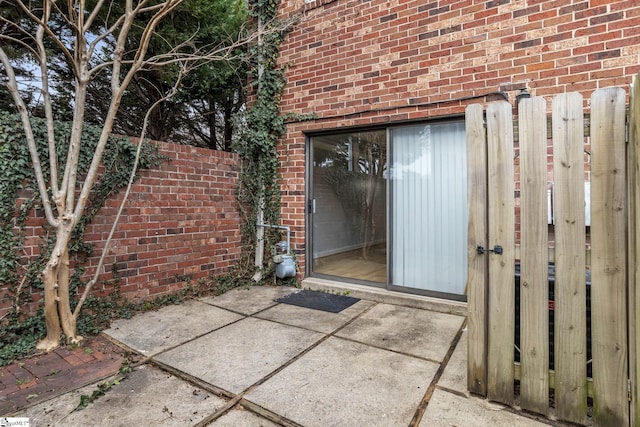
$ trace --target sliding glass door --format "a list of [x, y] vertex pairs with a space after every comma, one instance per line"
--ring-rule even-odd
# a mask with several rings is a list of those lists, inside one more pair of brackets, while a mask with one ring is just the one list
[[397, 127], [372, 131], [315, 136], [311, 138], [310, 167], [311, 274], [335, 277], [414, 293], [433, 294], [457, 298], [464, 295], [467, 272], [466, 265], [467, 204], [466, 185], [466, 141], [463, 121]]

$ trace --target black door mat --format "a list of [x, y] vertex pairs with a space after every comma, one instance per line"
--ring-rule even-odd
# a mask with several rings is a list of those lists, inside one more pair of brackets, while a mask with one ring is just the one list
[[349, 307], [360, 300], [357, 298], [309, 290], [302, 290], [274, 300], [277, 302], [334, 313], [337, 313]]

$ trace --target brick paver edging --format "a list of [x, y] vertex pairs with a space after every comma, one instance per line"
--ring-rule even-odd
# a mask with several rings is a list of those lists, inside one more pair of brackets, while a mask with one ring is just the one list
[[49, 353], [35, 356], [0, 368], [0, 416], [10, 415], [24, 408], [44, 401], [108, 377], [118, 372], [124, 359], [123, 350], [102, 336], [88, 338], [82, 346], [71, 350], [63, 347]]

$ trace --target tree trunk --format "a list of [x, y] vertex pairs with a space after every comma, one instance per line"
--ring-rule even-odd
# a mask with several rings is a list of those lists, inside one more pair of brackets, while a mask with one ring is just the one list
[[223, 151], [232, 151], [232, 138], [233, 134], [232, 113], [232, 106], [226, 104], [224, 111], [224, 142]]
[[58, 308], [58, 313], [63, 333], [65, 334], [68, 343], [77, 345], [82, 338], [76, 334], [76, 318], [73, 316], [70, 305], [70, 297], [69, 293], [70, 281], [69, 254], [68, 245], [62, 256], [58, 272], [58, 287], [59, 291]]
[[47, 334], [45, 338], [39, 342], [36, 347], [38, 350], [49, 351], [59, 346], [59, 343], [61, 330], [56, 301], [58, 292], [57, 287], [57, 268], [52, 265], [51, 259], [43, 271], [44, 293], [44, 311]]
[[45, 351], [49, 351], [59, 346], [61, 331], [65, 334], [69, 343], [77, 344], [82, 338], [76, 335], [76, 319], [73, 315], [70, 308], [69, 283], [70, 275], [68, 245], [71, 235], [72, 225], [68, 223], [61, 226], [56, 234], [56, 243], [52, 252], [51, 257], [43, 272], [45, 315], [45, 321], [47, 328], [47, 336], [37, 344], [36, 348]]

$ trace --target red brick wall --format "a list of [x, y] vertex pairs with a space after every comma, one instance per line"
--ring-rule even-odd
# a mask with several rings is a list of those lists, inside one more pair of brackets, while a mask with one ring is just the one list
[[[141, 170], [141, 178], [134, 184], [113, 239], [99, 281], [94, 288], [96, 294], [109, 292], [112, 288], [104, 286], [104, 282], [113, 278], [112, 270], [115, 265], [122, 295], [132, 300], [138, 301], [174, 292], [185, 286], [188, 279], [195, 283], [200, 279], [224, 273], [240, 257], [240, 218], [236, 208], [235, 193], [241, 163], [237, 155], [189, 146], [164, 143], [159, 143], [160, 152], [169, 158], [158, 170]], [[108, 200], [86, 231], [86, 241], [95, 245], [94, 256], [90, 259], [86, 274], [93, 274], [123, 196], [123, 192]], [[30, 218], [27, 229], [26, 255], [38, 254], [40, 218]], [[1, 301], [0, 316], [4, 313], [9, 301]], [[35, 301], [29, 309], [36, 309], [39, 295], [34, 295]]]
[[[305, 132], [353, 126], [364, 126], [463, 114], [468, 103], [501, 100], [499, 95], [481, 96], [493, 92], [504, 92], [512, 103], [520, 88], [526, 87], [531, 94], [551, 98], [554, 94], [573, 91], [582, 91], [587, 108], [589, 98], [594, 89], [610, 86], [626, 86], [640, 69], [640, 2], [633, 0], [490, 0], [369, 0], [317, 0], [305, 4], [304, 0], [285, 0], [281, 8], [282, 15], [301, 13], [301, 21], [289, 35], [282, 46], [280, 63], [287, 66], [287, 84], [282, 102], [284, 113], [316, 113], [318, 120], [289, 125], [286, 140], [282, 143], [283, 181], [283, 223], [293, 226], [293, 244], [304, 272]], [[480, 97], [473, 100], [456, 100], [475, 96]]]

